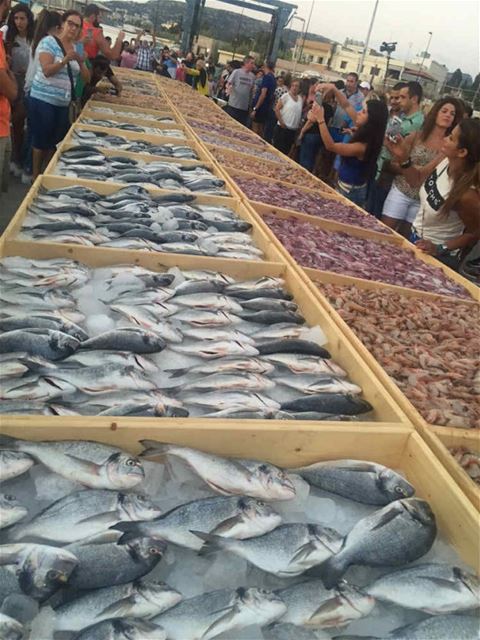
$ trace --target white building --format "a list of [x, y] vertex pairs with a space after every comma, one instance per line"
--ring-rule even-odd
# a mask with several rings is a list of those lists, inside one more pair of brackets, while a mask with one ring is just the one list
[[419, 69], [421, 68], [427, 72], [434, 80], [439, 91], [447, 80], [448, 70], [446, 66], [432, 59], [429, 53], [426, 54], [425, 59], [423, 57], [423, 52], [414, 57], [408, 65], [410, 68]]

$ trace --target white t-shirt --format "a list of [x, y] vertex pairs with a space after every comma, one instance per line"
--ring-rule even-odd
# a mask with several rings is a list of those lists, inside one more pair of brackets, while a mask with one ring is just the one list
[[281, 116], [286, 128], [293, 130], [297, 130], [300, 126], [302, 114], [303, 102], [301, 96], [297, 96], [297, 100], [294, 100], [289, 93], [286, 93], [279, 98], [279, 102], [283, 105], [281, 109]]
[[229, 105], [234, 108], [245, 111], [248, 110], [251, 96], [251, 90], [255, 80], [254, 73], [245, 71], [242, 67], [233, 71], [228, 80], [228, 82], [231, 86]]
[[452, 210], [447, 214], [443, 214], [440, 210], [448, 196], [452, 186], [452, 181], [448, 174], [448, 159], [444, 159], [436, 168], [422, 186], [420, 192], [420, 208], [413, 224], [414, 229], [419, 237], [429, 240], [435, 244], [444, 244], [450, 240], [461, 236], [464, 232], [465, 225], [456, 211]]

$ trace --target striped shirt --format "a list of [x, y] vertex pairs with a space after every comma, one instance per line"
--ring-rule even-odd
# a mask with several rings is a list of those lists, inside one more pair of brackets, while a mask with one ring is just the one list
[[[36, 70], [33, 80], [30, 92], [30, 96], [37, 99], [55, 106], [68, 106], [71, 100], [71, 85], [66, 64], [57, 73], [50, 77], [46, 77], [43, 72], [41, 64], [39, 64]], [[64, 56], [63, 51], [53, 36], [47, 36], [41, 40], [37, 48], [38, 56], [44, 53], [48, 53], [52, 55], [55, 63], [63, 61]], [[78, 62], [70, 60], [69, 64], [73, 74], [74, 84], [75, 84], [80, 72], [80, 68]]]

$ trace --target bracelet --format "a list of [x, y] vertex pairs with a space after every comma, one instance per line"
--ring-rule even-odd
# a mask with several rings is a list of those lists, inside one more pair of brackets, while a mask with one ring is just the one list
[[318, 122], [319, 125], [324, 124], [326, 124], [325, 120]]
[[412, 162], [411, 158], [408, 158], [408, 160], [402, 163], [400, 163], [400, 167], [403, 169], [406, 169], [412, 166]]

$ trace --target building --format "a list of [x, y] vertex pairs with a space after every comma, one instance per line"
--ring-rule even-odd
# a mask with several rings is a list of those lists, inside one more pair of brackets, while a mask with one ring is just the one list
[[313, 63], [326, 66], [329, 64], [333, 46], [333, 42], [324, 37], [320, 40], [312, 40], [300, 38], [296, 40], [295, 48], [293, 50], [293, 60], [297, 59], [297, 57], [302, 64], [308, 64]]
[[448, 75], [448, 68], [444, 65], [432, 59], [430, 54], [422, 52], [416, 56], [407, 64], [409, 68], [420, 69], [425, 70], [430, 77], [435, 81], [439, 90], [446, 83]]
[[359, 67], [363, 53], [364, 47], [363, 43], [346, 39], [345, 44], [335, 44], [330, 62], [330, 69], [335, 72], [345, 76], [349, 73], [354, 72], [359, 74], [361, 80], [367, 80], [374, 85], [383, 84], [387, 68], [387, 58], [375, 50], [370, 48], [365, 56], [361, 69]]

